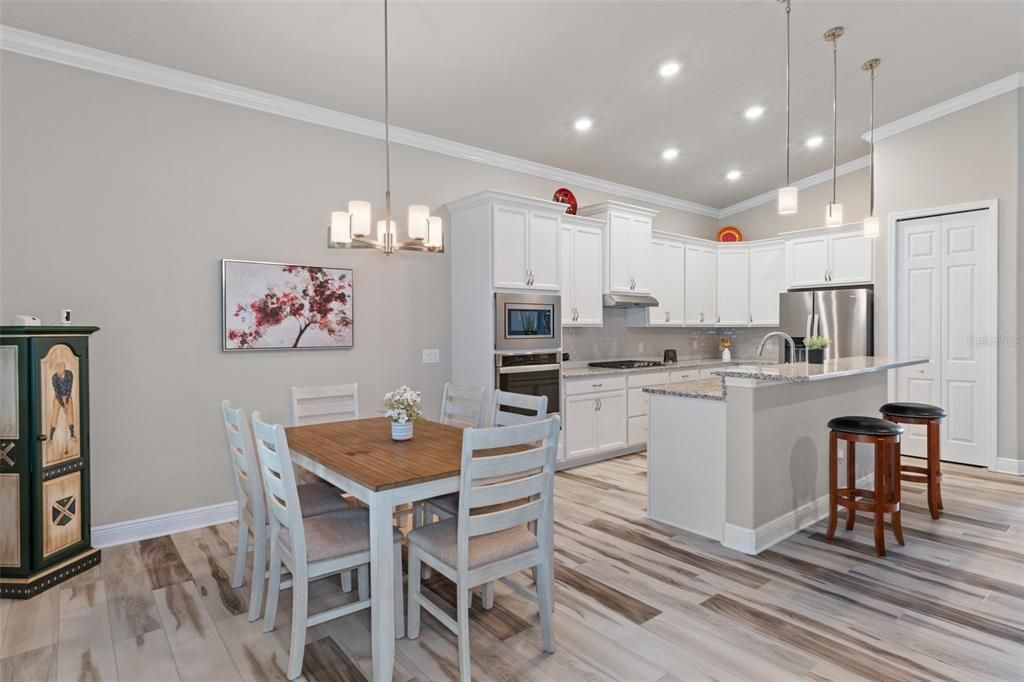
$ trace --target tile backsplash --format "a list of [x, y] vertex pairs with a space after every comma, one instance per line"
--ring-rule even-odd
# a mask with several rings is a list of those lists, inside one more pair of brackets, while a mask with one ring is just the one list
[[[676, 349], [680, 359], [689, 358], [712, 358], [720, 356], [719, 339], [724, 336], [732, 340], [732, 354], [735, 359], [754, 358], [756, 345], [773, 328], [651, 328], [627, 326], [627, 309], [604, 309], [604, 326], [600, 328], [563, 328], [563, 352], [570, 353], [570, 361], [592, 361], [622, 359], [661, 359], [664, 349]], [[774, 360], [780, 357], [777, 342], [774, 338], [765, 349], [764, 358]]]

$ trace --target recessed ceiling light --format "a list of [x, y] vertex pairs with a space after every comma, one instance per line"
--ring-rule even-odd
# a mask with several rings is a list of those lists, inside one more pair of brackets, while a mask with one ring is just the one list
[[580, 132], [591, 130], [593, 123], [592, 119], [586, 117], [582, 117], [577, 119], [574, 123], [574, 128], [578, 131], [582, 131]]
[[679, 154], [679, 150], [676, 148], [666, 148], [661, 154], [662, 159], [668, 161], [675, 160]]
[[749, 107], [744, 113], [744, 116], [749, 120], [755, 120], [761, 117], [765, 111], [765, 107], [758, 105]]
[[665, 61], [659, 68], [658, 72], [661, 77], [666, 78], [670, 78], [678, 74], [681, 69], [681, 63], [674, 61]]
[[727, 172], [726, 178], [731, 181], [735, 181], [739, 179], [742, 175], [741, 170], [734, 169]]
[[823, 143], [824, 139], [822, 136], [812, 136], [806, 140], [806, 146], [810, 148], [817, 148]]

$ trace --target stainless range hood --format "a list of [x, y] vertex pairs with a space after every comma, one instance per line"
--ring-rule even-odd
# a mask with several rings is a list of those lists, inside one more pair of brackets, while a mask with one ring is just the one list
[[655, 307], [659, 305], [657, 299], [648, 294], [607, 293], [603, 295], [603, 307], [608, 308], [638, 308]]

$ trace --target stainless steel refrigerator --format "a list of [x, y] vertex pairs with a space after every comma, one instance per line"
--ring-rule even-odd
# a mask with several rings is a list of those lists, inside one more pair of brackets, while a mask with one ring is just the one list
[[[780, 294], [780, 330], [792, 336], [796, 344], [798, 361], [806, 358], [804, 340], [808, 336], [823, 336], [832, 340], [825, 353], [825, 359], [855, 356], [872, 356], [874, 352], [873, 301], [873, 288], [845, 288], [796, 291]], [[779, 353], [785, 353], [784, 345]]]

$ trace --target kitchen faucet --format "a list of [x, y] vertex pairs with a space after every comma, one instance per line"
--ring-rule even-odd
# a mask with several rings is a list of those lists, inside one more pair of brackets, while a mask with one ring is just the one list
[[789, 347], [790, 351], [787, 362], [796, 362], [796, 348], [794, 339], [789, 335], [780, 331], [774, 331], [765, 335], [759, 343], [756, 349], [756, 355], [760, 358], [762, 355], [767, 341], [775, 336], [782, 337]]

